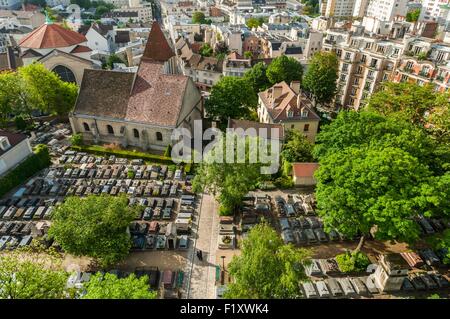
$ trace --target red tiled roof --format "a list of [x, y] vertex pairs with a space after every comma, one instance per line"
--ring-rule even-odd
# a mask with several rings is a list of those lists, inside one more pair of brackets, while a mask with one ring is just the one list
[[[262, 92], [258, 93], [267, 111], [275, 123], [290, 121], [319, 121], [320, 117], [312, 110], [311, 101], [303, 92], [298, 100], [298, 96], [287, 83], [283, 81]], [[308, 111], [306, 117], [302, 117], [301, 111], [303, 108]], [[292, 117], [288, 116], [288, 111], [292, 111]], [[279, 91], [278, 96], [275, 96], [275, 91]]]
[[90, 52], [92, 51], [89, 47], [81, 45], [77, 45], [71, 52], [72, 53], [77, 53]]
[[40, 49], [51, 48], [66, 47], [82, 43], [87, 41], [85, 36], [74, 31], [65, 29], [61, 26], [57, 24], [44, 24], [30, 33], [30, 34], [24, 37], [19, 43], [20, 47], [27, 48]]
[[314, 172], [319, 168], [319, 164], [317, 163], [292, 163], [292, 168], [293, 176], [298, 177], [314, 177]]
[[154, 21], [151, 29], [145, 49], [142, 58], [144, 60], [149, 60], [159, 62], [163, 62], [168, 61], [171, 57], [176, 56], [169, 44], [167, 40], [158, 23]]
[[183, 102], [187, 84], [189, 77], [182, 75], [168, 75], [163, 73], [163, 64], [142, 60], [137, 73], [132, 92], [129, 100], [125, 119], [129, 121], [134, 121], [163, 126], [176, 126]]

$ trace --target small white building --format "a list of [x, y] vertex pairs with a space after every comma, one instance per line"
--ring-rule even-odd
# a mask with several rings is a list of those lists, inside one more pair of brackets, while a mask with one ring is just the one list
[[27, 136], [23, 134], [19, 134], [11, 133], [6, 131], [0, 130], [0, 176], [4, 174], [17, 165], [32, 154], [32, 151], [29, 140]]

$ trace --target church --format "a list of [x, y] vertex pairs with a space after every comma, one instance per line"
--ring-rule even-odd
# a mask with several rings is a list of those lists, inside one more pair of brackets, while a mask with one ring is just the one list
[[171, 143], [171, 134], [175, 128], [186, 128], [192, 132], [195, 119], [202, 119], [203, 109], [202, 97], [191, 78], [178, 73], [175, 54], [168, 42], [158, 23], [154, 21], [137, 73], [85, 69], [78, 97], [73, 111], [70, 115], [70, 122], [74, 133], [81, 133], [85, 142], [99, 144], [108, 144], [115, 143], [125, 147], [132, 146], [141, 148], [145, 150], [163, 150]]

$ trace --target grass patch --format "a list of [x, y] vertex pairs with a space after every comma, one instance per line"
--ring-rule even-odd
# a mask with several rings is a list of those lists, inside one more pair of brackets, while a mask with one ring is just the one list
[[111, 149], [96, 145], [80, 145], [78, 146], [72, 146], [72, 149], [76, 151], [89, 153], [102, 156], [108, 156], [113, 155], [124, 158], [133, 159], [142, 159], [154, 163], [165, 164], [170, 165], [174, 165], [173, 160], [169, 157], [153, 154], [135, 151]]

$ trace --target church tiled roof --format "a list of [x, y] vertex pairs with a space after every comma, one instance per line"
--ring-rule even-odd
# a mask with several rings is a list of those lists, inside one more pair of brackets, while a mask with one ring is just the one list
[[21, 40], [19, 43], [20, 47], [24, 48], [41, 49], [67, 47], [88, 41], [85, 36], [72, 30], [68, 30], [57, 24], [44, 24], [39, 27], [23, 38]]
[[158, 62], [164, 62], [168, 60], [175, 55], [174, 51], [173, 51], [168, 42], [158, 23], [155, 21], [152, 26], [146, 46], [142, 58], [144, 60], [148, 60]]

